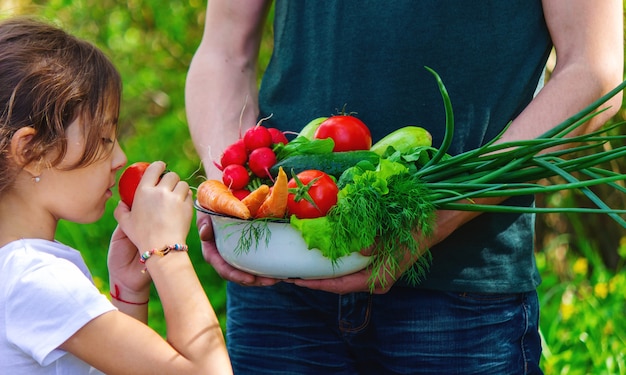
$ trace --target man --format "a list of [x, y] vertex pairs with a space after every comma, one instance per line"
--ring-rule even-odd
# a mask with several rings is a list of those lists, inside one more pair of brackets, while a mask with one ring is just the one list
[[[209, 157], [219, 153], [261, 117], [272, 115], [271, 126], [296, 132], [312, 118], [328, 115], [345, 105], [370, 127], [374, 141], [402, 126], [418, 123], [432, 132], [434, 147], [440, 145], [444, 134], [444, 111], [435, 81], [423, 66], [433, 68], [444, 80], [454, 107], [456, 129], [450, 153], [466, 152], [490, 141], [512, 120], [501, 141], [533, 139], [580, 110], [622, 82], [623, 65], [622, 4], [616, 0], [593, 2], [583, 0], [447, 1], [275, 1], [274, 52], [258, 92], [256, 79], [259, 44], [271, 1], [210, 1], [207, 6], [205, 33], [190, 68], [186, 88], [187, 112], [191, 134], [209, 177], [220, 178]], [[539, 373], [540, 345], [536, 288], [540, 281], [533, 257], [534, 216], [438, 211], [436, 233], [425, 242], [434, 258], [425, 280], [417, 286], [406, 283], [399, 274], [390, 276], [370, 294], [368, 289], [369, 269], [339, 278], [320, 280], [291, 280], [287, 282], [251, 275], [229, 266], [217, 253], [208, 219], [200, 215], [198, 222], [205, 258], [229, 283], [227, 341], [235, 373], [267, 374], [518, 373]], [[591, 120], [580, 132], [596, 129], [620, 108], [621, 95], [610, 100], [611, 109]], [[545, 64], [553, 46], [558, 60], [549, 80], [542, 88]], [[533, 197], [515, 197], [505, 203], [527, 207], [534, 204]], [[484, 203], [500, 204], [503, 199], [493, 199]], [[403, 271], [415, 260], [407, 258]]]

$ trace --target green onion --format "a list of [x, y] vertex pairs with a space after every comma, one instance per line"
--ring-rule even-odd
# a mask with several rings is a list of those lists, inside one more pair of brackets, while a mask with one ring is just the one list
[[[443, 143], [430, 160], [415, 173], [427, 185], [430, 195], [429, 199], [437, 209], [492, 212], [528, 213], [567, 212], [607, 214], [626, 229], [626, 221], [618, 215], [625, 214], [626, 210], [610, 208], [589, 188], [596, 185], [605, 184], [624, 194], [626, 189], [617, 182], [626, 180], [626, 175], [603, 169], [597, 165], [626, 157], [626, 146], [606, 150], [603, 146], [607, 142], [625, 140], [626, 136], [605, 134], [625, 123], [618, 123], [590, 133], [566, 138], [572, 131], [603, 111], [597, 108], [626, 87], [626, 81], [581, 111], [535, 139], [507, 142], [496, 144], [504, 132], [483, 146], [460, 154], [445, 158], [453, 136], [454, 120], [451, 102], [444, 84], [436, 72], [427, 68], [435, 77], [443, 100], [446, 117], [446, 132]], [[473, 199], [489, 197], [505, 197], [543, 193], [579, 189], [597, 208], [576, 208], [566, 207], [546, 208], [499, 205], [485, 205], [473, 203]], [[546, 186], [533, 182], [558, 176], [566, 182]], [[585, 156], [563, 159], [589, 149], [595, 151]], [[570, 147], [566, 149], [550, 150], [563, 145]]]

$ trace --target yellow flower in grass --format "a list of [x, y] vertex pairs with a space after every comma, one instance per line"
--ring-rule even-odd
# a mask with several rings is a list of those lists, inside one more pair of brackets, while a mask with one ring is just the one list
[[609, 293], [613, 294], [621, 291], [626, 298], [626, 278], [624, 274], [623, 273], [619, 273], [615, 275], [609, 280]]
[[565, 321], [569, 320], [573, 315], [575, 311], [574, 302], [574, 294], [571, 289], [567, 289], [563, 295], [561, 299], [559, 310], [561, 316], [564, 322]]
[[609, 288], [606, 282], [598, 282], [594, 287], [594, 295], [599, 298], [601, 299], [605, 299], [606, 298], [608, 294]]
[[574, 273], [578, 275], [585, 276], [587, 275], [588, 265], [588, 260], [585, 258], [578, 258], [573, 265], [572, 269]]

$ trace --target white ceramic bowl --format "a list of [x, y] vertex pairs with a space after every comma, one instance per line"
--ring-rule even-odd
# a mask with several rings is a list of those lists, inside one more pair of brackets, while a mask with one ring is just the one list
[[[312, 279], [331, 278], [346, 275], [360, 270], [368, 266], [372, 259], [357, 253], [342, 257], [334, 264], [317, 249], [308, 249], [299, 231], [291, 226], [288, 222], [252, 222], [218, 214], [203, 208], [196, 202], [196, 210], [210, 214], [217, 248], [224, 260], [234, 267], [256, 275], [278, 278], [295, 278]], [[250, 225], [267, 225], [270, 235], [266, 238], [253, 242], [248, 249], [238, 248], [242, 230]]]

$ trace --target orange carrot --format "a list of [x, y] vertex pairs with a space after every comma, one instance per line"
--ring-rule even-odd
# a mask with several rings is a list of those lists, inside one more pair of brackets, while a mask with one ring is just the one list
[[241, 200], [248, 208], [250, 212], [251, 216], [255, 217], [259, 208], [265, 200], [269, 193], [270, 189], [268, 185], [263, 184], [249, 194]]
[[234, 196], [227, 186], [222, 182], [218, 180], [206, 180], [199, 185], [197, 191], [197, 199], [199, 204], [203, 207], [214, 212], [243, 219], [249, 219], [251, 216], [250, 212], [247, 206]]
[[278, 218], [282, 218], [286, 215], [287, 206], [288, 186], [287, 188], [288, 181], [287, 176], [282, 167], [279, 167], [279, 172], [275, 182], [269, 194], [263, 202], [256, 213], [255, 218], [265, 218], [269, 217]]

